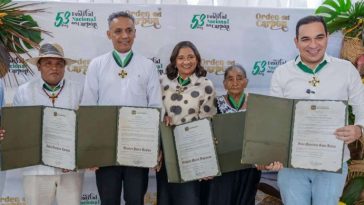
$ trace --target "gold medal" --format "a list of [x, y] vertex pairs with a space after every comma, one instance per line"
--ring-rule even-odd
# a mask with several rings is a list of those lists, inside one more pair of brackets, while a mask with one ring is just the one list
[[314, 76], [311, 78], [313, 79], [308, 82], [314, 87], [316, 87], [320, 82], [320, 80], [315, 76]]
[[123, 62], [119, 55], [117, 51], [114, 50], [112, 53], [114, 59], [117, 64], [121, 69], [119, 73], [118, 74], [120, 78], [124, 79], [127, 75], [128, 74], [126, 70], [124, 69], [130, 62], [133, 56], [133, 52], [131, 51], [129, 52]]
[[128, 73], [123, 69], [119, 72], [118, 76], [119, 75], [121, 78], [125, 78], [126, 77]]

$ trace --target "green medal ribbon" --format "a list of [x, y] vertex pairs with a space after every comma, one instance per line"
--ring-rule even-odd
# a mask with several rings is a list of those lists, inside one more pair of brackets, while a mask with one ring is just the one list
[[190, 84], [191, 81], [189, 77], [187, 79], [183, 80], [182, 77], [178, 76], [177, 81], [178, 79], [178, 83], [182, 86], [185, 86], [189, 84]]
[[[51, 101], [53, 106], [55, 105], [55, 102], [58, 97], [61, 93], [63, 89], [65, 84], [65, 80], [63, 80], [63, 82], [58, 84], [56, 87], [52, 88], [49, 84], [45, 83], [44, 82], [43, 87], [42, 89], [47, 96], [48, 96]], [[50, 95], [48, 92], [47, 91], [53, 92]], [[58, 91], [57, 95], [56, 92], [56, 91]]]
[[327, 63], [327, 61], [325, 60], [322, 62], [313, 70], [307, 66], [302, 63], [302, 61], [300, 61], [297, 65], [301, 70], [307, 73], [311, 74], [315, 74], [319, 72]]
[[60, 88], [61, 90], [61, 88], [64, 83], [65, 82], [60, 83], [56, 86], [52, 88], [52, 86], [51, 86], [45, 82], [43, 85], [43, 88], [47, 90], [47, 91], [54, 92], [58, 91]]
[[244, 104], [245, 98], [245, 94], [243, 94], [240, 98], [238, 103], [235, 102], [234, 98], [229, 95], [228, 96], [228, 100], [231, 105], [237, 110], [240, 110], [243, 104]]
[[119, 67], [123, 68], [127, 66], [130, 62], [133, 56], [133, 52], [132, 51], [127, 54], [127, 56], [126, 56], [124, 61], [123, 62], [119, 55], [117, 51], [114, 50], [112, 54], [115, 61], [118, 65]]

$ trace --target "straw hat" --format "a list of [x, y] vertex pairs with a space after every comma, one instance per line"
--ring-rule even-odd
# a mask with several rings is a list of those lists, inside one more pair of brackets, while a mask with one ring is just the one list
[[61, 58], [65, 60], [66, 64], [66, 65], [70, 65], [76, 62], [75, 60], [68, 58], [64, 57], [64, 55], [63, 48], [59, 45], [55, 43], [44, 43], [40, 48], [39, 52], [39, 56], [28, 59], [26, 61], [36, 66], [40, 58]]

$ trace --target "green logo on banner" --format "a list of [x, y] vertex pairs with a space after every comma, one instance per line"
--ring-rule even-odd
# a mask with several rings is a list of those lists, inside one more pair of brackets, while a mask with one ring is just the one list
[[85, 9], [83, 10], [71, 11], [67, 11], [57, 12], [54, 25], [56, 27], [65, 27], [67, 28], [71, 26], [83, 27], [87, 28], [96, 29], [98, 28], [97, 21], [97, 19], [93, 11], [89, 9]]
[[267, 62], [265, 61], [256, 61], [253, 68], [252, 73], [253, 75], [257, 75], [263, 73], [266, 69]]
[[191, 25], [189, 26], [193, 29], [200, 28], [202, 28], [202, 27], [205, 23], [206, 15], [204, 14], [200, 14], [198, 15], [194, 15], [192, 19]]
[[271, 60], [265, 60], [257, 61], [255, 62], [252, 70], [252, 74], [255, 75], [260, 75], [264, 76], [265, 73], [274, 73], [274, 72], [276, 68], [277, 67], [286, 63], [286, 60], [282, 59], [273, 59]]
[[193, 15], [190, 26], [191, 29], [202, 29], [202, 30], [206, 28], [211, 29], [223, 30], [228, 31], [230, 30], [230, 20], [228, 17], [228, 15], [222, 12], [212, 12], [214, 13], [198, 14]]
[[70, 21], [69, 19], [71, 15], [71, 12], [67, 11], [65, 12], [58, 12], [55, 19], [55, 24], [53, 24], [57, 27], [63, 26], [68, 27], [69, 21]]

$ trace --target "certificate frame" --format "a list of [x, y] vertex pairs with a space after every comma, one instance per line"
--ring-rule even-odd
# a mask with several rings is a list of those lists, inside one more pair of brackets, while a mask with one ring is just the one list
[[[181, 173], [180, 166], [178, 158], [177, 146], [175, 137], [174, 132], [177, 126], [185, 126], [197, 122], [193, 121], [188, 123], [184, 123], [180, 125], [174, 126], [167, 126], [163, 123], [160, 124], [161, 130], [161, 134], [162, 144], [164, 155], [164, 161], [166, 169], [168, 182], [171, 183], [183, 183], [200, 179], [201, 177], [188, 180], [184, 180]], [[207, 120], [209, 124], [209, 128], [212, 135], [210, 141], [213, 145], [214, 153], [216, 158], [215, 162], [217, 167], [217, 172], [214, 176], [220, 176], [221, 174], [220, 166], [218, 160], [218, 155], [216, 151], [215, 143], [213, 137], [213, 132], [211, 120], [212, 119], [204, 118], [196, 121], [206, 121]], [[203, 177], [208, 177], [207, 175]]]
[[[72, 170], [87, 168], [120, 165], [116, 159], [118, 112], [121, 107], [141, 108], [157, 110], [158, 120], [156, 124], [158, 130], [155, 135], [156, 147], [157, 153], [160, 146], [159, 138], [160, 132], [159, 128], [160, 116], [160, 108], [135, 107], [127, 106], [84, 106], [83, 109], [75, 110], [55, 107], [43, 106], [17, 106], [15, 107], [5, 107], [1, 109], [2, 114], [1, 123], [2, 127], [7, 131], [7, 137], [0, 143], [1, 157], [1, 170], [6, 170], [38, 165], [45, 165], [49, 166], [42, 161], [42, 146], [43, 124], [43, 116], [45, 108], [52, 108], [72, 111], [76, 113], [75, 134], [75, 169]], [[157, 164], [158, 153], [155, 154], [155, 164]], [[66, 168], [59, 166], [50, 166], [58, 168]], [[27, 129], [19, 129], [19, 127], [24, 127]], [[98, 129], [99, 124], [102, 128]], [[13, 157], [15, 156], [23, 156], [21, 157]]]
[[[122, 165], [117, 162], [118, 129], [119, 118], [118, 120], [119, 110], [123, 108], [150, 109], [158, 111], [158, 126], [160, 121], [160, 108], [135, 106], [80, 106], [78, 110], [78, 122], [77, 141], [78, 147], [76, 157], [78, 168], [105, 167], [103, 166], [115, 166]], [[160, 128], [158, 127], [158, 134], [155, 136], [157, 141], [157, 147], [160, 146], [159, 138], [160, 132]], [[134, 165], [134, 167], [138, 167], [153, 168], [143, 166]], [[155, 160], [155, 164], [157, 164], [157, 157]], [[124, 166], [133, 166], [128, 164]], [[159, 156], [157, 152], [155, 156]], [[88, 130], [94, 130], [91, 132]]]
[[241, 163], [241, 155], [242, 151], [245, 125], [246, 111], [241, 112], [219, 114], [212, 117], [212, 125], [216, 150], [218, 157], [221, 172], [224, 173], [255, 167], [251, 164], [245, 164]]
[[[342, 124], [347, 126], [347, 102], [339, 100], [321, 100], [299, 99], [291, 99], [255, 94], [249, 94], [248, 108], [245, 125], [244, 138], [242, 155], [241, 159], [242, 163], [264, 164], [268, 164], [274, 161], [281, 161], [285, 167], [294, 168], [291, 163], [292, 142], [294, 123], [295, 111], [295, 107], [298, 102], [337, 102], [342, 103], [346, 106], [345, 111], [345, 120]], [[342, 173], [342, 162], [340, 168], [336, 170], [316, 169], [312, 169], [314, 170], [334, 172]], [[344, 155], [344, 142], [342, 142], [342, 147], [340, 155], [341, 155], [341, 163]]]
[[[76, 111], [70, 109], [46, 106], [16, 106], [12, 107], [3, 107], [1, 110], [2, 115], [1, 120], [1, 125], [7, 132], [7, 136], [1, 143], [1, 170], [7, 170], [38, 165], [45, 165], [58, 168], [65, 168], [61, 166], [53, 166], [46, 164], [43, 160], [42, 148], [43, 132], [43, 124], [44, 110], [47, 108], [62, 110]], [[74, 143], [76, 143], [76, 139], [74, 139]], [[27, 129], [20, 129], [23, 127]], [[32, 118], [28, 117], [32, 115]]]

